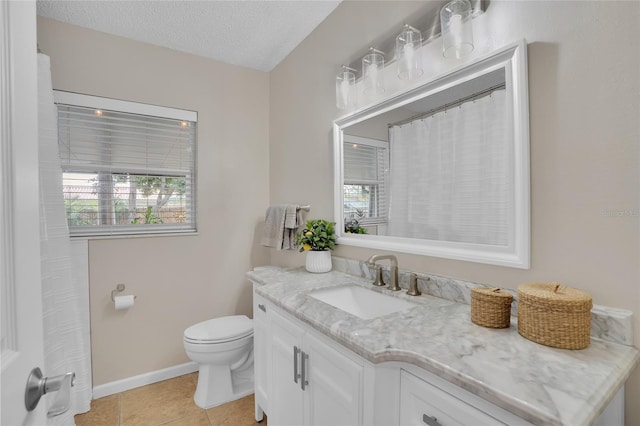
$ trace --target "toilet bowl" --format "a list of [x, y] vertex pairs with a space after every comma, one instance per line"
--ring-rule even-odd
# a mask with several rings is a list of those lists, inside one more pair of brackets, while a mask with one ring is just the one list
[[193, 361], [199, 364], [199, 374], [197, 386], [194, 398], [195, 403], [202, 408], [210, 408], [245, 396], [253, 393], [253, 321], [244, 315], [237, 315], [212, 319], [193, 325], [184, 331], [184, 346], [187, 356]]

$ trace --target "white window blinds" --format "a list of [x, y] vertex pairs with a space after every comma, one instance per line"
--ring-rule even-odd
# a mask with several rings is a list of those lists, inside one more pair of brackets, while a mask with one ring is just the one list
[[388, 142], [345, 135], [344, 140], [344, 208], [343, 206], [345, 224], [354, 218], [362, 225], [385, 223], [387, 215], [387, 206], [386, 185], [389, 161]]
[[[63, 171], [63, 184], [68, 224], [72, 235], [107, 235], [196, 231], [195, 189], [196, 114], [191, 112], [151, 106], [120, 101], [106, 100], [110, 109], [100, 108], [100, 98], [71, 94], [65, 94], [64, 100], [77, 100], [80, 105], [58, 102], [58, 124], [59, 150]], [[144, 114], [145, 113], [162, 114], [166, 116]], [[95, 100], [95, 106], [89, 105]]]

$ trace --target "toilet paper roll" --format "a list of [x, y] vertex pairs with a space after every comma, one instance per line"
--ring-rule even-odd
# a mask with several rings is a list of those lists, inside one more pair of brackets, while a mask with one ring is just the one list
[[118, 310], [123, 310], [128, 309], [134, 306], [135, 300], [135, 296], [133, 295], [123, 295], [121, 296], [116, 296], [115, 299], [115, 309]]

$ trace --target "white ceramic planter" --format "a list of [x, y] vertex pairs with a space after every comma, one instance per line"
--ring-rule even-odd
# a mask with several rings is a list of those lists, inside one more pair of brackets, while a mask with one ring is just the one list
[[314, 273], [325, 273], [331, 271], [332, 267], [331, 252], [327, 250], [328, 251], [308, 251], [306, 257], [306, 261], [305, 266], [307, 271]]

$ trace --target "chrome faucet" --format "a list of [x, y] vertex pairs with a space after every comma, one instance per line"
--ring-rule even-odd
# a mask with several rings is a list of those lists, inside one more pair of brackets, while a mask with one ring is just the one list
[[368, 259], [367, 263], [376, 267], [376, 280], [373, 285], [384, 285], [381, 276], [381, 271], [380, 267], [375, 265], [378, 260], [389, 260], [391, 264], [390, 269], [390, 278], [389, 289], [393, 291], [399, 291], [400, 289], [398, 282], [398, 271], [397, 260], [396, 256], [392, 255], [373, 255]]

